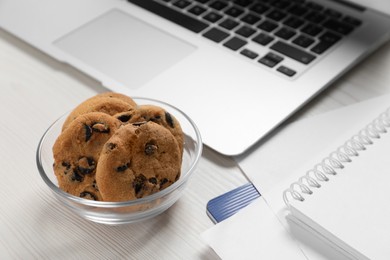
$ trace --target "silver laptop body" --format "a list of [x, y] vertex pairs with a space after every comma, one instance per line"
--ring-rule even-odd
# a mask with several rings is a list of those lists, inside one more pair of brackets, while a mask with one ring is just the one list
[[[247, 43], [240, 48], [241, 40], [229, 41], [227, 38], [217, 42], [208, 30], [220, 27], [218, 23], [196, 33], [179, 24], [147, 10], [143, 7], [123, 0], [0, 0], [0, 27], [62, 62], [68, 63], [96, 79], [109, 89], [130, 95], [154, 98], [170, 103], [187, 113], [195, 122], [201, 131], [204, 143], [222, 154], [235, 155], [242, 153], [271, 131], [298, 109], [389, 38], [390, 24], [389, 16], [371, 9], [333, 1], [312, 1], [333, 10], [337, 10], [348, 16], [356, 18], [362, 23], [322, 54], [317, 56], [308, 50], [304, 52], [313, 54], [314, 58], [307, 64], [305, 59], [299, 61], [263, 46], [252, 40], [255, 36], [238, 36]], [[186, 7], [175, 8], [179, 12], [188, 13], [191, 7], [204, 4], [194, 0]], [[270, 66], [269, 61], [274, 62], [272, 54], [283, 57], [274, 67]], [[156, 1], [159, 5], [171, 6], [176, 2]], [[243, 15], [232, 19], [244, 26]], [[227, 9], [215, 11], [225, 18]], [[209, 24], [202, 15], [194, 18]], [[281, 48], [285, 42], [291, 43], [293, 39], [281, 40]], [[224, 30], [231, 38], [234, 32]], [[259, 62], [263, 57], [270, 58], [264, 62]], [[233, 2], [227, 2], [229, 7], [233, 7]], [[292, 69], [292, 74], [283, 68]], [[258, 56], [250, 57], [253, 53]], [[266, 56], [271, 52], [271, 57]]]

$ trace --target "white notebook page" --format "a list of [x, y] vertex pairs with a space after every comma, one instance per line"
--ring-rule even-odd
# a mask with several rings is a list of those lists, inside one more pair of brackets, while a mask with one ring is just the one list
[[[346, 163], [344, 169], [339, 170], [337, 175], [329, 177], [329, 181], [325, 183], [321, 182], [322, 188], [313, 188], [313, 195], [305, 195], [305, 201], [292, 201], [293, 214], [317, 230], [323, 228], [327, 231], [321, 233], [326, 237], [337, 242], [336, 237], [366, 257], [372, 259], [390, 259], [390, 200], [390, 132], [382, 135], [380, 139], [374, 139], [374, 144], [367, 146], [367, 150], [361, 151], [357, 157], [352, 157], [352, 162]], [[296, 210], [303, 214], [297, 214]]]

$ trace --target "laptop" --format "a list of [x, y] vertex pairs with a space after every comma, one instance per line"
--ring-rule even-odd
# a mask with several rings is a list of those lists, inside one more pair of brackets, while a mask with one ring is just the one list
[[316, 95], [374, 50], [389, 39], [390, 19], [386, 12], [390, 13], [389, 1], [367, 0], [371, 7], [365, 5], [364, 0], [350, 2], [338, 0], [130, 0], [69, 0], [65, 1], [43, 0], [0, 0], [0, 27], [60, 61], [69, 64], [100, 81], [106, 88], [136, 97], [148, 97], [164, 101], [177, 107], [189, 115], [199, 127], [204, 143], [216, 151], [226, 155], [239, 155], [264, 137]]

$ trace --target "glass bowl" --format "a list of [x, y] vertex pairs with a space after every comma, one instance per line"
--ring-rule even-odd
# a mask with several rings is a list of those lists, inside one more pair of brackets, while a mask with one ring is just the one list
[[200, 133], [196, 125], [188, 116], [178, 109], [166, 103], [152, 99], [142, 98], [133, 98], [138, 105], [147, 104], [159, 106], [163, 108], [176, 117], [180, 124], [184, 133], [184, 147], [181, 174], [179, 180], [163, 190], [143, 198], [122, 202], [106, 202], [89, 200], [74, 196], [63, 191], [58, 187], [58, 183], [53, 168], [53, 161], [54, 163], [52, 148], [61, 131], [62, 126], [68, 114], [64, 115], [52, 124], [43, 135], [38, 146], [36, 156], [36, 161], [39, 172], [42, 178], [54, 195], [63, 205], [67, 207], [75, 213], [88, 220], [100, 223], [113, 225], [131, 223], [151, 218], [158, 215], [166, 210], [176, 202], [181, 196], [190, 178], [193, 174], [202, 153], [202, 143]]

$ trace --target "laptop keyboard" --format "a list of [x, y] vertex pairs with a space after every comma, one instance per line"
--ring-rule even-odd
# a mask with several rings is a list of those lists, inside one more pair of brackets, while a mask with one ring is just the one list
[[[313, 2], [305, 0], [127, 0], [138, 5], [216, 43], [264, 66], [288, 77], [293, 77], [306, 68], [322, 55], [326, 53], [329, 49], [362, 24], [361, 20], [355, 18]], [[293, 68], [294, 64], [301, 69]]]

